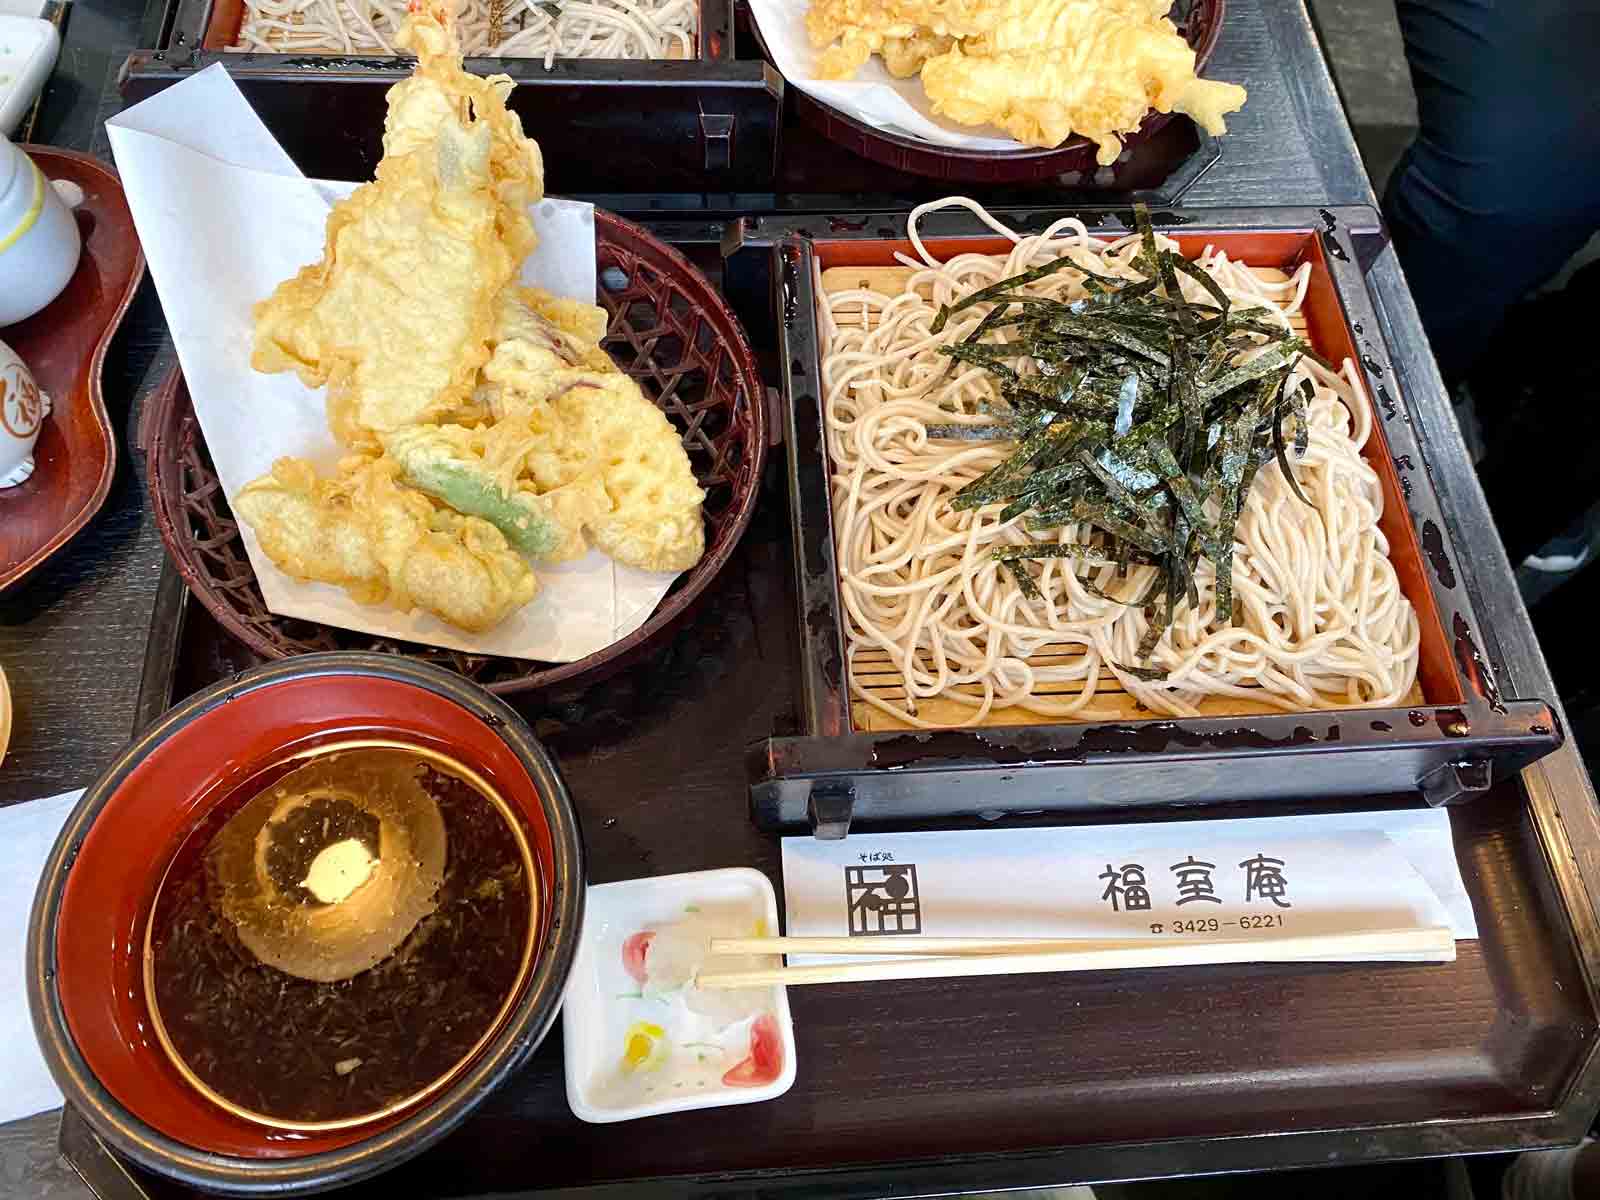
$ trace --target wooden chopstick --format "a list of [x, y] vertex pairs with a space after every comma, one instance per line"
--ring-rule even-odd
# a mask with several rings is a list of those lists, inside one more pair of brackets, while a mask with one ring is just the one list
[[[703, 968], [694, 981], [700, 989], [723, 989], [927, 978], [1185, 966], [1237, 962], [1308, 962], [1359, 956], [1376, 957], [1392, 954], [1421, 955], [1441, 961], [1455, 960], [1455, 937], [1450, 927], [1438, 927], [1282, 937], [1160, 941], [1152, 939], [1136, 945], [1111, 948], [1037, 951], [1030, 953], [969, 954], [956, 957], [921, 957], [885, 962], [834, 964], [720, 972]], [[879, 952], [896, 952], [886, 947]]]
[[949, 956], [1010, 954], [1052, 951], [1074, 951], [1147, 946], [1150, 938], [1075, 938], [881, 937], [777, 937], [713, 938], [709, 944], [710, 955], [830, 954], [835, 955], [908, 956]]

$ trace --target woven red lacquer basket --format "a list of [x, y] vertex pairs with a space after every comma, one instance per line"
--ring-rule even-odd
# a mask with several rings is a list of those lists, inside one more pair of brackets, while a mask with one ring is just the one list
[[766, 410], [758, 367], [739, 323], [715, 288], [687, 259], [647, 231], [610, 213], [595, 211], [599, 301], [611, 316], [605, 347], [678, 428], [697, 477], [705, 491], [706, 553], [674, 586], [643, 627], [584, 659], [560, 664], [479, 655], [403, 642], [272, 614], [267, 609], [207, 450], [186, 386], [177, 370], [151, 399], [142, 424], [149, 485], [160, 535], [189, 589], [225, 629], [264, 659], [335, 649], [361, 649], [404, 654], [449, 667], [496, 693], [509, 694], [576, 680], [591, 681], [623, 665], [662, 633], [678, 624], [725, 565], [753, 513], [767, 445]]

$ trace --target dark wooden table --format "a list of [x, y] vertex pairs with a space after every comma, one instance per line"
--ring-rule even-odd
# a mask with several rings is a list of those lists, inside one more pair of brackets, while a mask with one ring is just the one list
[[[611, 1182], [653, 1172], [701, 1176], [690, 1190], [716, 1191], [719, 1173], [764, 1169], [763, 1194], [902, 1195], [1489, 1150], [1576, 1140], [1600, 1103], [1592, 1068], [1575, 1079], [1572, 1060], [1594, 1044], [1587, 990], [1597, 974], [1593, 889], [1600, 875], [1594, 793], [1570, 747], [1457, 818], [1464, 869], [1479, 893], [1484, 937], [1452, 968], [1195, 970], [1176, 997], [1140, 975], [1097, 977], [1065, 992], [1047, 979], [905, 984], [892, 1005], [834, 988], [794, 996], [802, 1082], [783, 1102], [737, 1110], [737, 1140], [723, 1111], [611, 1129], [578, 1125], [561, 1099], [558, 1040], [457, 1135], [407, 1171], [405, 1193], [457, 1195], [543, 1185], [608, 1196]], [[587, 694], [523, 706], [561, 761], [585, 817], [593, 881], [741, 863], [777, 874], [777, 846], [747, 822], [741, 754], [751, 740], [794, 727], [792, 622], [783, 492], [770, 471], [761, 511], [735, 564], [689, 627], [651, 660]], [[173, 664], [146, 656], [163, 554], [128, 446], [141, 399], [173, 361], [158, 306], [147, 285], [107, 366], [106, 401], [124, 430], [122, 467], [106, 510], [71, 547], [0, 603], [0, 651], [20, 709], [12, 750], [0, 772], [0, 803], [20, 802], [83, 784], [132, 732], [147, 666], [164, 681]], [[1222, 160], [1184, 196], [1185, 206], [1372, 203], [1369, 187], [1302, 5], [1274, 0], [1232, 0], [1213, 73], [1248, 84], [1251, 102], [1232, 122]], [[1555, 695], [1397, 266], [1386, 251], [1369, 274], [1458, 545], [1473, 555], [1465, 582], [1496, 643], [1485, 647], [1514, 695]], [[106, 154], [102, 118], [118, 107], [113, 72], [127, 50], [155, 39], [118, 0], [78, 0], [37, 134], [42, 141]], [[80, 1196], [84, 1189], [56, 1162], [54, 1113], [0, 1128], [0, 1194]], [[1506, 975], [1552, 903], [1567, 911], [1576, 944]], [[213, 678], [219, 662], [176, 663], [178, 691]], [[1376, 1056], [1385, 1064], [1358, 1088], [1329, 1087]]]

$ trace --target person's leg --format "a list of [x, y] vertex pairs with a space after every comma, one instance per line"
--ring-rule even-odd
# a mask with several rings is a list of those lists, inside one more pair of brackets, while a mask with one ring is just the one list
[[[1594, 323], [1600, 312], [1600, 263], [1591, 263], [1578, 271], [1564, 289], [1515, 306], [1470, 377], [1471, 392], [1483, 422], [1486, 451], [1477, 473], [1509, 558], [1515, 564], [1536, 553], [1552, 538], [1575, 535], [1586, 527], [1581, 519], [1600, 498], [1600, 342]], [[1550, 548], [1552, 557], [1561, 553], [1561, 547]]]
[[1384, 198], [1384, 214], [1445, 378], [1458, 379], [1481, 353], [1510, 305], [1551, 276], [1600, 226], [1600, 0], [1396, 0], [1418, 102], [1420, 134], [1395, 171]]

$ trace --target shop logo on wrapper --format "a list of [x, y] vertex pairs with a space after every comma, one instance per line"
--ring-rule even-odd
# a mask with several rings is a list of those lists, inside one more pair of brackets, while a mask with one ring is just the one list
[[23, 374], [19, 365], [16, 370], [0, 374], [0, 424], [8, 434], [19, 439], [31, 436], [38, 430], [45, 414], [43, 399], [37, 385]]
[[915, 864], [884, 863], [880, 865], [846, 866], [844, 870], [849, 932], [851, 936], [883, 936], [920, 934], [922, 929], [920, 898]]

